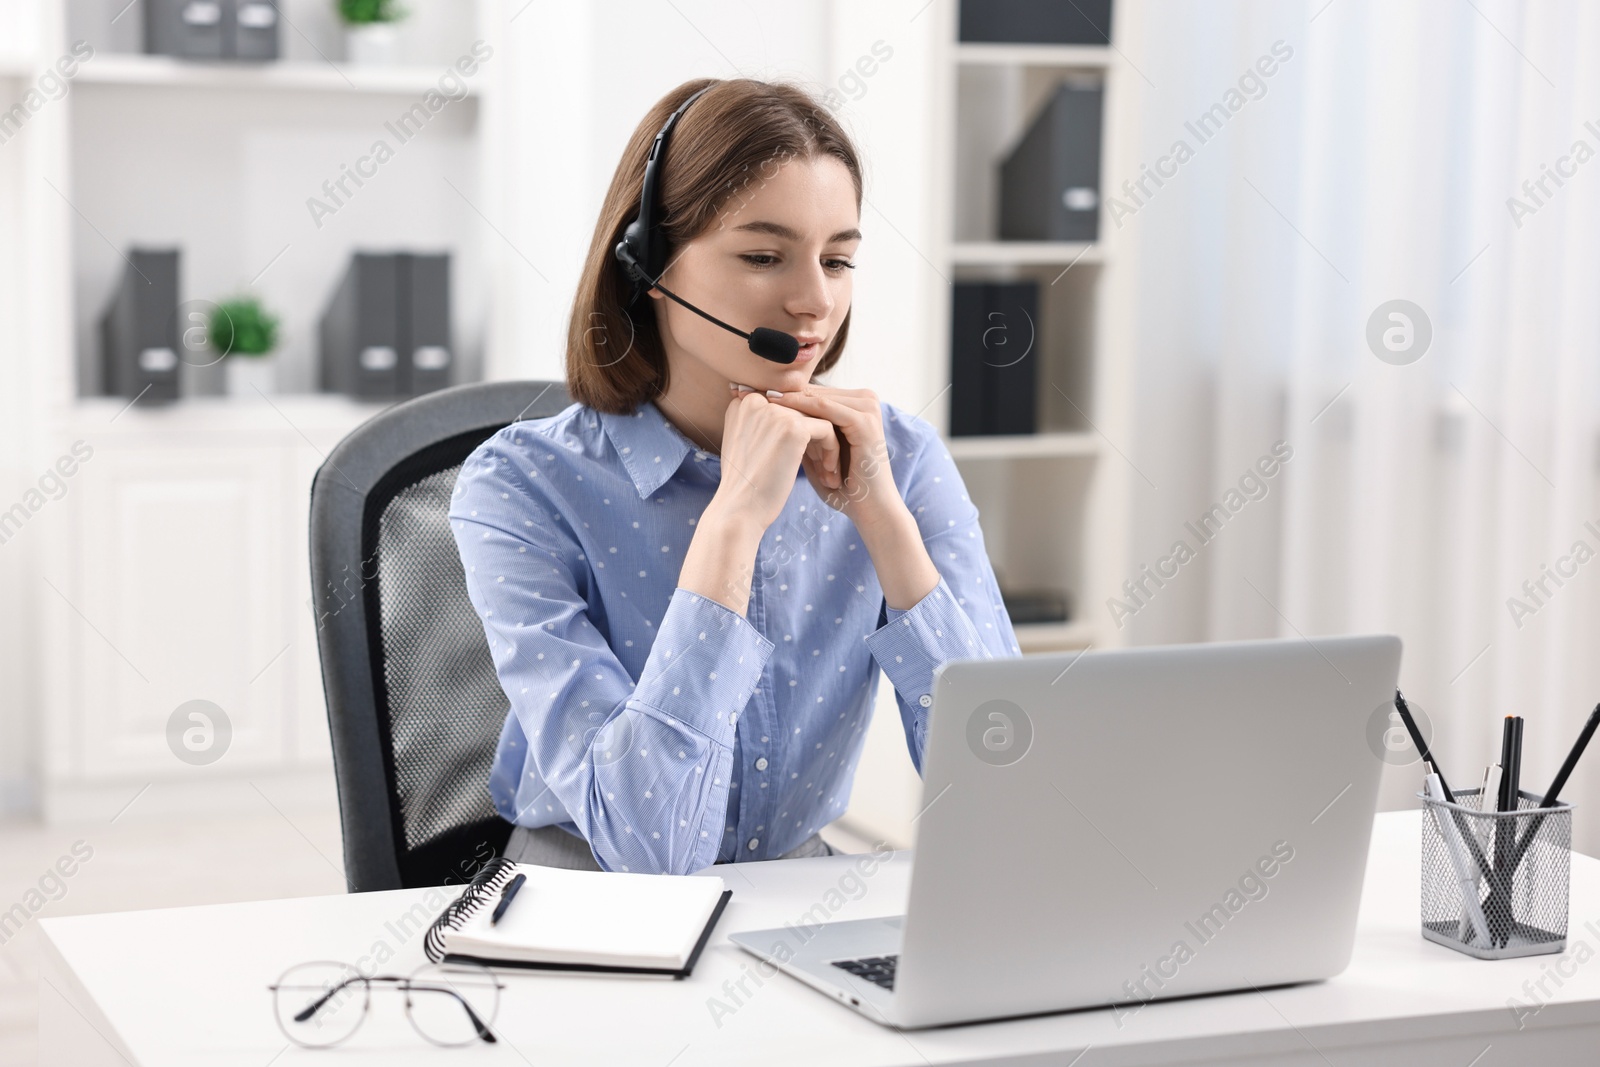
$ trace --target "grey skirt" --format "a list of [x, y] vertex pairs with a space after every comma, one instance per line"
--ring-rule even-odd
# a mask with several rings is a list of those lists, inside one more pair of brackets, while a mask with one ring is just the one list
[[[554, 825], [535, 828], [518, 825], [513, 828], [505, 850], [505, 857], [516, 862], [571, 869], [601, 871], [601, 867], [595, 859], [587, 842]], [[790, 859], [835, 855], [835, 850], [818, 834], [814, 834], [799, 846], [777, 858]]]

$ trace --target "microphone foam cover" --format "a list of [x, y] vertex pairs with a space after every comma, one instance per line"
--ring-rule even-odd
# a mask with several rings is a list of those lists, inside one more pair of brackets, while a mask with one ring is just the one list
[[798, 354], [799, 342], [794, 336], [771, 328], [759, 327], [751, 332], [748, 341], [750, 350], [763, 358], [776, 363], [789, 364], [794, 362]]

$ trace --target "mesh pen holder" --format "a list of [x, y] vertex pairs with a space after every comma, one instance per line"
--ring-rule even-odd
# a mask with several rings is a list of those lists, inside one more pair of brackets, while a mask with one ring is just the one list
[[1422, 934], [1427, 939], [1484, 960], [1563, 952], [1566, 944], [1570, 876], [1571, 806], [1561, 801], [1550, 808], [1540, 808], [1543, 797], [1519, 790], [1517, 811], [1480, 810], [1481, 789], [1457, 791], [1455, 804], [1417, 794], [1423, 802], [1420, 893]]

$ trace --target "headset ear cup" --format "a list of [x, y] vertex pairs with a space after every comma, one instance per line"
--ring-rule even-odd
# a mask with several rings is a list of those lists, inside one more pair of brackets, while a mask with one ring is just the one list
[[639, 280], [641, 276], [637, 261], [637, 244], [635, 240], [635, 223], [630, 223], [614, 247], [614, 255], [623, 268], [625, 276], [633, 280]]
[[622, 238], [615, 247], [616, 258], [622, 263], [629, 278], [642, 283], [649, 283], [647, 237], [642, 220], [635, 219], [625, 230]]
[[651, 288], [642, 253], [644, 242], [644, 227], [642, 221], [636, 218], [625, 230], [621, 240], [614, 246], [614, 254], [623, 267], [625, 276], [633, 282], [632, 290], [626, 307], [631, 308], [637, 304], [641, 296]]

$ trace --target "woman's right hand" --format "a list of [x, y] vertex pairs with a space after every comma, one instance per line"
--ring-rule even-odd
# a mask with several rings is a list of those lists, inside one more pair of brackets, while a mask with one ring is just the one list
[[749, 518], [764, 532], [777, 518], [789, 498], [800, 475], [802, 457], [809, 456], [828, 476], [837, 477], [841, 456], [834, 424], [769, 401], [762, 393], [753, 390], [733, 393], [725, 415], [721, 452], [721, 482], [712, 503]]
[[769, 401], [761, 392], [747, 391], [732, 394], [725, 416], [721, 452], [721, 483], [696, 526], [679, 575], [678, 586], [718, 602], [741, 615], [747, 610], [756, 557], [762, 537], [782, 511], [801, 476], [801, 456], [808, 456], [830, 482], [837, 480], [841, 453], [833, 423]]

